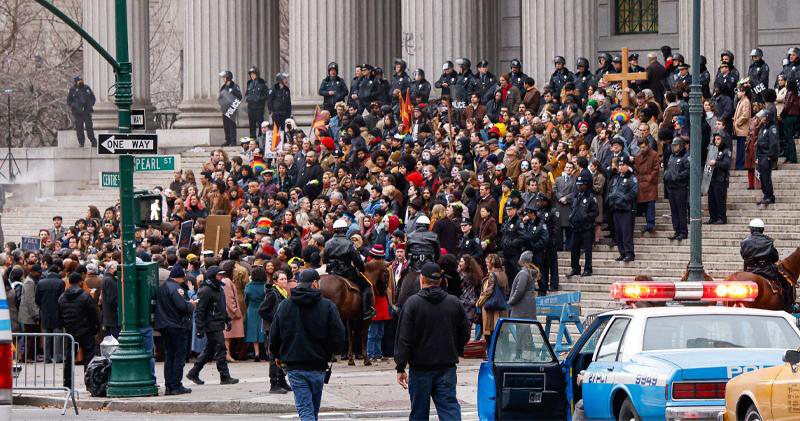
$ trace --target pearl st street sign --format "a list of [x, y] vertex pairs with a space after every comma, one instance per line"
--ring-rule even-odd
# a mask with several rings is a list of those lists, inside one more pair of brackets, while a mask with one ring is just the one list
[[137, 172], [166, 171], [173, 171], [180, 168], [180, 156], [170, 155], [156, 155], [152, 156], [138, 156], [134, 157], [134, 165], [135, 163], [134, 171]]
[[153, 154], [157, 153], [157, 134], [143, 134], [139, 133], [131, 134], [122, 134], [116, 133], [114, 134], [99, 134], [98, 150], [98, 154], [126, 155], [133, 154]]

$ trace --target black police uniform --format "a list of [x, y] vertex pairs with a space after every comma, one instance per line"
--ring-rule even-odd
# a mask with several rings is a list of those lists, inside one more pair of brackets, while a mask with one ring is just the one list
[[351, 240], [346, 237], [344, 233], [336, 233], [333, 237], [326, 242], [323, 251], [323, 259], [326, 265], [326, 269], [328, 273], [340, 276], [351, 281], [357, 285], [361, 292], [363, 313], [368, 314], [372, 306], [372, 288], [365, 278], [359, 274], [364, 271], [365, 267], [364, 261]]
[[[442, 73], [439, 79], [435, 82], [434, 86], [439, 89], [441, 89], [441, 95], [450, 95], [451, 93], [450, 86], [454, 86], [457, 82], [458, 78], [458, 74], [454, 71], [450, 71], [449, 73]], [[447, 87], [442, 86], [445, 83], [447, 83]]]
[[688, 207], [688, 194], [690, 174], [690, 159], [681, 141], [681, 152], [671, 154], [664, 173], [664, 180], [666, 188], [669, 190], [669, 199], [672, 223], [674, 233], [673, 239], [682, 239], [679, 236], [684, 239], [688, 237], [687, 217]]
[[411, 89], [410, 98], [412, 102], [416, 104], [416, 97], [419, 96], [422, 98], [422, 103], [427, 103], [429, 100], [431, 89], [431, 85], [426, 79], [420, 79], [422, 80], [414, 81], [411, 85]]
[[463, 234], [461, 237], [457, 248], [459, 257], [466, 255], [470, 255], [479, 262], [483, 260], [483, 250], [481, 246], [479, 238], [470, 230], [467, 234]]
[[759, 230], [751, 230], [751, 234], [740, 243], [740, 254], [744, 262], [744, 271], [750, 272], [774, 281], [780, 282], [783, 288], [784, 308], [789, 309], [794, 301], [793, 287], [779, 272], [776, 264], [779, 259], [779, 254], [777, 250], [774, 246], [774, 240]]
[[258, 131], [264, 119], [264, 115], [267, 97], [269, 90], [267, 83], [262, 77], [248, 80], [245, 95], [248, 107], [248, 112], [249, 134], [251, 138], [256, 138]]
[[[329, 111], [332, 116], [336, 116], [335, 103], [346, 100], [348, 96], [348, 89], [345, 81], [338, 75], [334, 77], [329, 76], [323, 79], [320, 85], [318, 92], [320, 96], [323, 96], [323, 109]], [[332, 96], [329, 92], [333, 92]]]
[[633, 211], [635, 206], [639, 188], [638, 181], [632, 170], [623, 174], [618, 172], [613, 175], [610, 183], [606, 201], [608, 205], [613, 220], [615, 239], [620, 255], [620, 259], [633, 260], [635, 256], [634, 254], [633, 235], [634, 215]]
[[480, 72], [475, 76], [476, 86], [476, 91], [479, 95], [480, 101], [484, 104], [488, 103], [492, 98], [495, 91], [495, 86], [498, 82], [496, 77], [492, 73], [487, 71], [486, 73], [482, 74]]
[[525, 92], [524, 82], [529, 76], [520, 70], [519, 72], [513, 72], [515, 71], [510, 72], [510, 83], [514, 86], [521, 92]]
[[358, 97], [358, 111], [359, 115], [363, 113], [364, 110], [368, 108], [371, 102], [378, 99], [378, 86], [377, 79], [373, 76], [364, 77], [359, 86]]
[[575, 82], [575, 75], [564, 67], [560, 69], [555, 70], [551, 75], [548, 86], [553, 95], [560, 97], [563, 87], [569, 82]]
[[[236, 112], [230, 117], [226, 117], [224, 109], [222, 118], [225, 137], [225, 142], [224, 146], [235, 145], [236, 143]], [[227, 90], [234, 97], [240, 100], [242, 99], [242, 94], [238, 85], [232, 81], [227, 82], [220, 87], [220, 92]]]
[[458, 102], [464, 103], [464, 107], [468, 103], [470, 97], [473, 92], [477, 92], [478, 88], [477, 84], [476, 77], [468, 68], [465, 72], [459, 73], [455, 84], [460, 87], [461, 93], [464, 97], [454, 97], [453, 100], [456, 108], [464, 108], [459, 104], [455, 105]]
[[[390, 93], [392, 101], [392, 105], [396, 105], [399, 104], [399, 99], [394, 93], [395, 90], [399, 90], [402, 97], [405, 102], [406, 92], [410, 91], [412, 80], [409, 76], [405, 70], [400, 73], [396, 73], [392, 75], [392, 82], [390, 88]], [[409, 95], [411, 97], [410, 92]]]
[[427, 227], [419, 226], [415, 231], [408, 235], [408, 239], [406, 245], [406, 249], [410, 262], [410, 269], [416, 271], [420, 271], [424, 263], [429, 262], [437, 263], [441, 254], [440, 244], [436, 234], [428, 230]]
[[726, 75], [724, 75], [718, 71], [715, 80], [715, 87], [717, 83], [718, 84], [723, 87], [726, 89], [721, 89], [721, 92], [726, 95], [732, 99], [734, 99], [734, 93], [738, 79], [734, 77], [732, 70]]
[[548, 286], [558, 286], [558, 260], [557, 251], [560, 245], [561, 240], [558, 234], [560, 231], [560, 218], [554, 208], [550, 205], [549, 200], [542, 193], [537, 193], [534, 201], [546, 200], [547, 204], [543, 207], [537, 210], [538, 219], [543, 223], [548, 233], [548, 239], [543, 256], [538, 256], [534, 252], [534, 259], [541, 259], [541, 279], [540, 283], [546, 291]]
[[780, 148], [780, 141], [777, 126], [770, 111], [770, 114], [768, 123], [760, 129], [757, 140], [756, 148], [757, 168], [762, 187], [763, 198], [759, 203], [769, 204], [775, 202], [772, 180], [772, 163], [777, 160]]
[[[791, 61], [784, 66], [783, 65], [782, 73], [785, 77], [787, 81], [793, 80], [800, 83], [800, 57], [796, 61]], [[777, 78], [775, 84], [777, 85]]]
[[[524, 240], [523, 242], [524, 228], [522, 221], [517, 214], [512, 218], [504, 218], [500, 231], [500, 245], [502, 251], [506, 275], [513, 280], [519, 270], [518, 260], [523, 250]], [[509, 210], [509, 205], [505, 207]]]
[[89, 138], [92, 146], [95, 146], [97, 142], [93, 129], [92, 113], [96, 100], [94, 93], [88, 85], [84, 84], [78, 85], [76, 84], [71, 87], [68, 94], [67, 103], [72, 113], [79, 146], [83, 147], [85, 142], [84, 130]]
[[284, 129], [286, 120], [290, 117], [292, 112], [291, 97], [291, 90], [281, 82], [277, 82], [268, 93], [267, 104], [268, 110], [272, 116], [273, 122], [277, 124], [280, 129]]
[[358, 100], [351, 99], [353, 94], [358, 96], [361, 84], [365, 78], [363, 75], [358, 77], [354, 77], [351, 83], [350, 91], [348, 96], [347, 103], [349, 107], [353, 107], [358, 108], [359, 106]]
[[581, 98], [586, 98], [588, 94], [588, 87], [593, 84], [594, 80], [593, 75], [589, 69], [577, 72], [574, 73], [574, 79], [576, 88], [580, 92]]
[[[548, 226], [547, 222], [543, 217], [541, 211], [536, 212], [533, 208], [534, 213], [533, 217], [526, 222], [521, 222], [523, 226], [523, 243], [524, 250], [529, 251], [533, 253], [533, 263], [541, 268], [541, 275], [537, 287], [540, 294], [545, 296], [548, 289], [558, 290], [558, 274], [557, 257], [554, 246], [552, 245], [551, 240], [554, 236]], [[550, 210], [550, 217], [554, 213]], [[517, 263], [519, 259], [517, 256]]]
[[753, 94], [754, 92], [756, 102], [764, 102], [763, 93], [769, 86], [769, 79], [770, 69], [767, 63], [762, 58], [751, 63], [748, 69], [748, 77], [750, 78]]
[[710, 218], [710, 222], [716, 222], [727, 223], [726, 208], [727, 191], [729, 183], [729, 173], [732, 160], [731, 151], [727, 144], [727, 140], [724, 140], [718, 148], [717, 156], [713, 158], [715, 162], [712, 173], [708, 194], [708, 198]]
[[[571, 275], [577, 275], [581, 273], [580, 262], [579, 262], [581, 250], [585, 252], [584, 275], [591, 275], [593, 270], [592, 263], [592, 250], [594, 239], [594, 223], [599, 213], [599, 208], [590, 186], [586, 192], [577, 191], [576, 195], [573, 199], [569, 219], [572, 226], [573, 232], [571, 248]], [[579, 179], [582, 183], [588, 180]], [[591, 179], [587, 182], [591, 185]]]

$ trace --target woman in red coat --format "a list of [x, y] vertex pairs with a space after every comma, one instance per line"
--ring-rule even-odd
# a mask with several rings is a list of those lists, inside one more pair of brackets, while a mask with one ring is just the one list
[[[390, 292], [386, 283], [377, 282], [374, 286], [374, 295], [376, 315], [372, 318], [368, 328], [367, 341], [367, 352], [368, 358], [377, 360], [383, 358], [381, 346], [384, 334], [385, 323], [391, 319], [391, 315], [389, 308], [391, 301]], [[385, 249], [383, 245], [379, 244], [375, 244], [371, 249], [368, 258], [368, 262], [378, 261], [382, 262], [385, 256]]]

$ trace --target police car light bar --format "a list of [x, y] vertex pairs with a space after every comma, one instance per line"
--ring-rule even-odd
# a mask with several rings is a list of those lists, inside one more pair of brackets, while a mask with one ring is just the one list
[[670, 301], [702, 301], [709, 302], [732, 301], [752, 301], [758, 296], [758, 286], [753, 282], [616, 282], [611, 285], [611, 294], [613, 299], [629, 302], [642, 301], [661, 302]]

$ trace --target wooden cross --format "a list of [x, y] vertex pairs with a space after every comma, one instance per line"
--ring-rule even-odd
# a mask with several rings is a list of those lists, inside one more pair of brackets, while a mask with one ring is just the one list
[[629, 81], [646, 80], [648, 75], [644, 72], [639, 72], [633, 73], [629, 72], [628, 52], [628, 48], [622, 48], [622, 64], [620, 73], [609, 73], [604, 75], [603, 79], [608, 82], [621, 82], [622, 88], [622, 104], [623, 108], [627, 108], [629, 105]]

